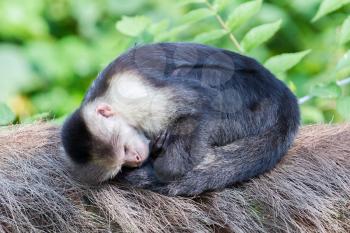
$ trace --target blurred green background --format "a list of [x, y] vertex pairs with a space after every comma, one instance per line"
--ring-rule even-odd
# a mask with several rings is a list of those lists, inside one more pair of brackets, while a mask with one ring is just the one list
[[350, 42], [350, 0], [255, 0], [251, 1], [231, 0], [179, 0], [51, 0], [0, 0], [0, 125], [23, 122], [30, 122], [40, 119], [54, 119], [59, 122], [80, 103], [85, 92], [94, 78], [113, 58], [134, 45], [162, 41], [184, 41], [199, 42], [240, 52], [253, 57], [263, 63], [290, 87], [301, 101], [302, 117], [304, 123], [332, 123], [350, 120]]

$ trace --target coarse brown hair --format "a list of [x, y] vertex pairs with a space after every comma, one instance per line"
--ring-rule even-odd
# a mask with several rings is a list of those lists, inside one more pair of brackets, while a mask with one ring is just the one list
[[219, 192], [207, 193], [198, 198], [167, 197], [146, 190], [138, 190], [113, 183], [109, 183], [94, 187], [81, 185], [72, 179], [61, 146], [59, 136], [59, 127], [41, 123], [39, 124], [16, 126], [0, 129], [0, 232], [155, 232], [250, 232], [350, 232], [350, 124], [306, 126], [302, 128], [292, 148], [275, 169], [248, 182]]

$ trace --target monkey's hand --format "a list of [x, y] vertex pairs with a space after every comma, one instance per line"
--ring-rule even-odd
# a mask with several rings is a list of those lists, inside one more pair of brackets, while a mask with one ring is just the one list
[[134, 187], [143, 188], [150, 188], [150, 187], [159, 185], [159, 182], [156, 177], [154, 173], [154, 170], [152, 165], [149, 161], [141, 167], [139, 168], [123, 168], [123, 170], [119, 173], [115, 179], [119, 182], [124, 183], [130, 185]]
[[151, 154], [152, 158], [156, 158], [163, 152], [164, 152], [169, 145], [170, 141], [170, 135], [168, 131], [169, 130], [165, 130], [158, 136], [152, 144], [151, 150]]

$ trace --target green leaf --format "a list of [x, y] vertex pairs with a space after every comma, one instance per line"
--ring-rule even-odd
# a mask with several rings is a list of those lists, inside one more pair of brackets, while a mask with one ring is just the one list
[[151, 22], [150, 19], [144, 16], [137, 16], [133, 17], [123, 16], [121, 20], [116, 23], [116, 29], [120, 32], [124, 34], [129, 36], [136, 37], [140, 35], [146, 28], [150, 23]]
[[[60, 79], [61, 80], [67, 80], [72, 73], [73, 65], [71, 62], [75, 58], [67, 57], [67, 54], [63, 55], [65, 50], [61, 47], [65, 39], [64, 37], [63, 40], [53, 42], [49, 41], [31, 41], [27, 43], [25, 48], [26, 54], [33, 66], [34, 66], [37, 73], [40, 77], [40, 80], [43, 81], [46, 79], [51, 82], [55, 82]], [[77, 51], [72, 51], [68, 50], [73, 54], [81, 57], [79, 58], [84, 59], [85, 55], [77, 53]], [[73, 49], [76, 49], [75, 44]]]
[[[103, 14], [103, 12], [107, 11], [108, 15], [112, 16], [123, 15], [129, 15], [139, 11], [141, 9], [147, 4], [145, 0], [140, 0], [120, 1], [108, 0], [103, 2], [101, 1], [94, 1], [97, 2], [100, 9], [101, 14]], [[82, 5], [85, 5], [86, 0], [82, 0], [79, 5], [81, 9], [82, 7], [83, 9]]]
[[184, 23], [189, 24], [195, 23], [199, 21], [209, 17], [215, 14], [214, 13], [214, 12], [206, 8], [201, 8], [189, 12], [181, 18], [181, 23], [184, 24]]
[[330, 13], [335, 11], [340, 8], [346, 4], [350, 3], [350, 0], [323, 0], [316, 14], [312, 20], [314, 22], [326, 15]]
[[0, 91], [0, 102], [6, 100], [16, 94], [20, 91], [27, 88], [31, 88], [34, 83], [35, 79], [34, 75], [29, 62], [23, 51], [20, 47], [13, 45], [1, 43], [0, 48], [0, 69], [1, 73], [0, 84], [1, 82]]
[[301, 106], [302, 119], [303, 123], [308, 124], [322, 123], [325, 122], [325, 119], [321, 110], [313, 106], [312, 106], [305, 105]]
[[173, 28], [169, 31], [166, 31], [155, 36], [154, 40], [157, 41], [163, 41], [170, 40], [175, 37], [182, 32], [188, 29], [189, 25], [187, 24], [183, 25], [181, 25]]
[[15, 115], [7, 105], [3, 103], [0, 103], [0, 125], [2, 126], [10, 124], [15, 120]]
[[297, 90], [297, 88], [294, 82], [290, 80], [289, 80], [287, 84], [287, 85], [292, 92], [296, 92]]
[[337, 100], [337, 104], [336, 109], [337, 111], [344, 119], [349, 120], [350, 120], [350, 96], [345, 96], [347, 97], [342, 97]]
[[288, 53], [275, 56], [270, 58], [266, 61], [264, 65], [268, 69], [273, 73], [276, 74], [280, 73], [285, 72], [293, 67], [299, 63], [306, 55], [310, 53], [311, 50], [305, 50], [305, 51], [294, 53]]
[[313, 96], [324, 98], [336, 98], [340, 96], [341, 94], [341, 88], [335, 83], [331, 83], [327, 85], [322, 84], [314, 86], [311, 90], [310, 94]]
[[148, 30], [151, 34], [156, 35], [163, 32], [167, 31], [167, 30], [169, 26], [169, 20], [165, 19], [157, 23], [152, 24]]
[[262, 0], [254, 0], [256, 1], [251, 1], [240, 5], [234, 10], [232, 14], [230, 14], [226, 23], [229, 29], [232, 31], [248, 21], [250, 19], [261, 10]]
[[343, 23], [341, 28], [340, 37], [340, 42], [341, 44], [345, 44], [350, 41], [350, 17], [349, 15]]
[[338, 71], [341, 70], [350, 66], [350, 49], [339, 61], [336, 68]]
[[13, 0], [11, 1], [0, 1], [0, 29], [1, 35], [7, 38], [15, 38], [19, 40], [39, 39], [49, 35], [48, 22], [42, 16], [42, 11], [45, 7], [44, 2], [40, 0], [26, 1]]
[[200, 3], [205, 3], [205, 0], [181, 0], [177, 2], [177, 6], [181, 7], [182, 6], [189, 5], [187, 4]]
[[222, 10], [228, 5], [230, 5], [228, 4], [232, 2], [229, 0], [215, 0], [213, 3], [213, 8], [214, 8], [216, 12], [218, 12]]
[[208, 32], [202, 33], [198, 35], [194, 38], [194, 42], [195, 41], [199, 43], [204, 43], [218, 39], [226, 35], [228, 33], [224, 30], [220, 29], [219, 30], [215, 30]]
[[77, 104], [76, 100], [69, 95], [69, 91], [64, 88], [56, 86], [54, 89], [50, 90], [47, 92], [40, 92], [34, 96], [32, 98], [32, 102], [33, 104], [36, 108], [38, 112], [52, 112], [52, 114], [57, 115], [61, 115], [66, 113], [70, 111], [76, 107], [79, 102]]
[[255, 48], [270, 39], [279, 29], [281, 25], [282, 22], [283, 21], [279, 20], [273, 23], [264, 24], [256, 27], [252, 29], [246, 34], [241, 43], [242, 46], [245, 51], [249, 51], [254, 48]]

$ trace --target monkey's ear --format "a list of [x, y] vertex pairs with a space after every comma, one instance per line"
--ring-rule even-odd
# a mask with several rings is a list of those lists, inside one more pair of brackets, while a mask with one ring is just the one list
[[114, 111], [113, 111], [111, 106], [107, 104], [99, 104], [96, 109], [96, 112], [106, 118], [108, 118], [115, 115]]

